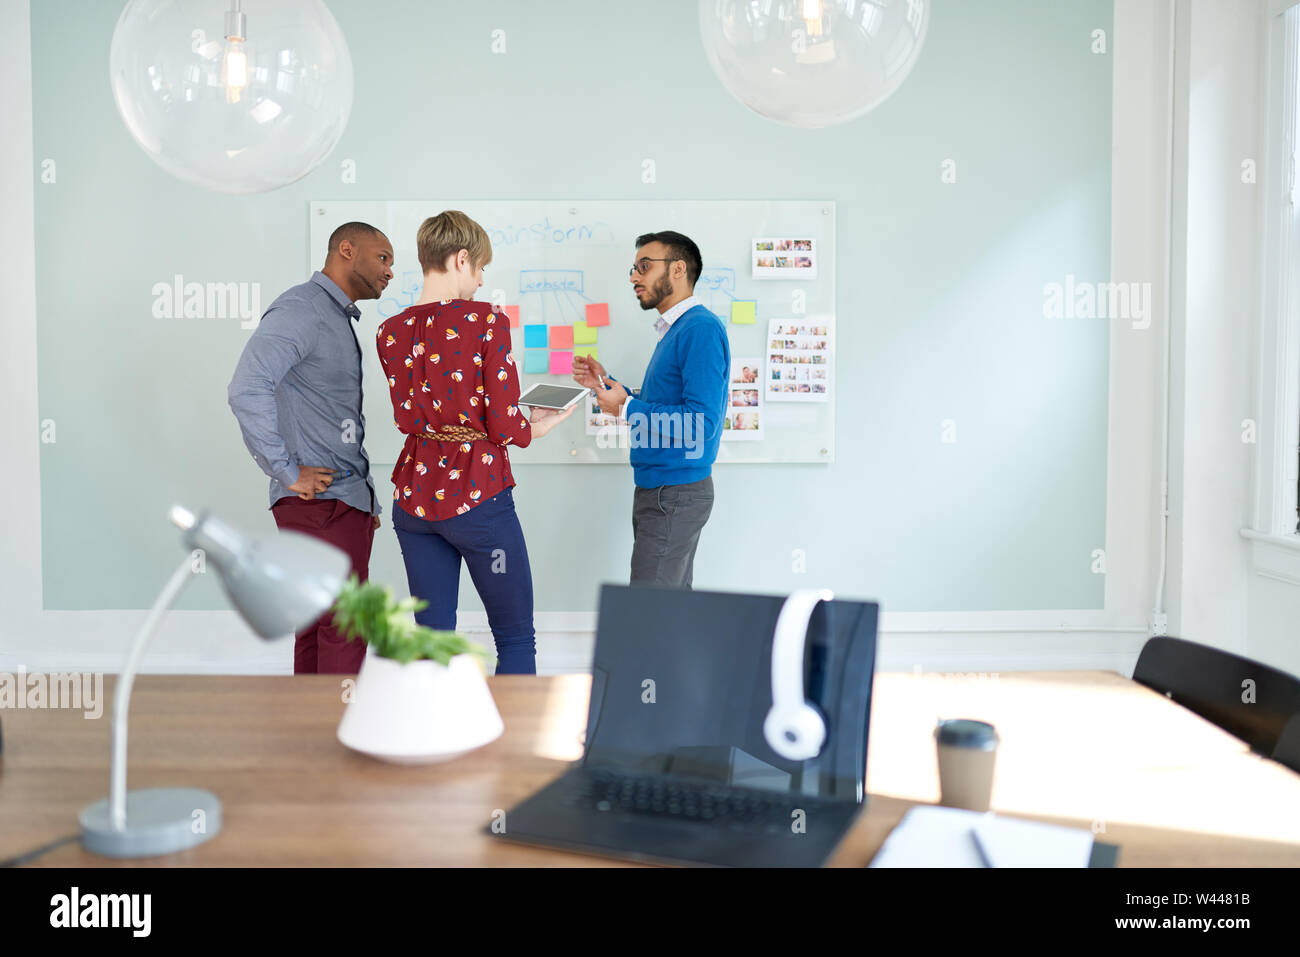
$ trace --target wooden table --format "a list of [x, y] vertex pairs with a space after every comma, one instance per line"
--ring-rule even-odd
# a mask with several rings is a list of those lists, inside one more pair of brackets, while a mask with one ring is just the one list
[[[212, 789], [223, 802], [224, 830], [214, 840], [187, 852], [125, 863], [88, 854], [76, 843], [64, 845], [33, 863], [46, 866], [265, 865], [364, 865], [611, 866], [616, 861], [502, 843], [482, 833], [495, 811], [507, 810], [579, 758], [590, 682], [586, 675], [490, 678], [507, 730], [496, 742], [447, 764], [409, 767], [381, 763], [345, 749], [334, 735], [343, 710], [341, 677], [143, 676], [137, 679], [132, 710], [128, 787], [186, 786]], [[1250, 753], [1243, 743], [1160, 696], [1111, 672], [1007, 673], [997, 677], [877, 674], [868, 761], [869, 805], [832, 860], [834, 866], [866, 865], [909, 806], [938, 799], [932, 728], [937, 717], [974, 717], [994, 722], [1001, 736], [993, 801], [995, 810], [1096, 829], [1099, 839], [1121, 845], [1121, 866], [1300, 866], [1300, 775]], [[105, 678], [105, 716], [92, 721], [69, 709], [2, 711], [5, 750], [0, 767], [0, 860], [76, 832], [80, 808], [107, 794], [112, 677]]]

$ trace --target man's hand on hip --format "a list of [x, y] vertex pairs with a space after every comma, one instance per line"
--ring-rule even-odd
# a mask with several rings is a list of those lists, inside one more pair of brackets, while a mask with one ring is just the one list
[[311, 500], [319, 493], [327, 489], [332, 482], [335, 474], [335, 470], [323, 467], [300, 466], [298, 480], [288, 487], [288, 490], [297, 494], [300, 499]]

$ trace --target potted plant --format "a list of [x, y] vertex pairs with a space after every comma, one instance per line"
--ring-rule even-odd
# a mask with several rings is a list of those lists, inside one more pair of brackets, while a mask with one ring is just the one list
[[429, 763], [448, 760], [495, 740], [505, 728], [487, 685], [483, 663], [492, 658], [484, 649], [452, 631], [438, 631], [416, 624], [410, 616], [428, 605], [415, 597], [396, 603], [391, 589], [372, 583], [360, 583], [354, 573], [333, 606], [334, 621], [348, 640], [359, 638], [369, 647], [337, 733], [342, 744], [382, 760], [398, 763]]

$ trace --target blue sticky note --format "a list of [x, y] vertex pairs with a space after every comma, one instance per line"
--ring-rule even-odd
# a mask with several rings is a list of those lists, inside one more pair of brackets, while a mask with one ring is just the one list
[[523, 371], [527, 374], [539, 373], [544, 374], [548, 373], [548, 353], [544, 351], [529, 351], [525, 353], [525, 363]]
[[544, 324], [529, 324], [524, 327], [525, 333], [525, 348], [546, 348], [548, 345], [548, 327]]

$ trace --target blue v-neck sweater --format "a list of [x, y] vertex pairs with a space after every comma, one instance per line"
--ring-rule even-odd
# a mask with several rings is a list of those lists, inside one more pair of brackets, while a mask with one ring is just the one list
[[709, 477], [718, 451], [726, 408], [731, 359], [726, 327], [715, 315], [702, 305], [689, 309], [671, 325], [655, 349], [648, 364], [641, 389], [627, 403], [625, 413], [629, 428], [630, 457], [636, 486], [643, 488], [692, 483]]

